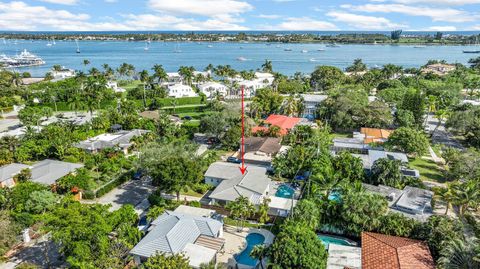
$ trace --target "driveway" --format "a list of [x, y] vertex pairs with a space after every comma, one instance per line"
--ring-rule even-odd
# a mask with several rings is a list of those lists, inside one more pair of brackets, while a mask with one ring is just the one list
[[[96, 199], [95, 202], [106, 205], [110, 204], [111, 206], [110, 210], [115, 210], [119, 209], [123, 205], [130, 204], [135, 206], [137, 213], [142, 214], [149, 206], [147, 198], [155, 189], [155, 187], [151, 185], [151, 181], [141, 180], [131, 180], [118, 187], [101, 197]], [[82, 202], [91, 203], [91, 201], [86, 200], [82, 200]]]
[[[444, 123], [443, 122], [433, 134], [432, 138], [432, 142], [435, 144], [441, 144], [446, 146], [455, 148], [463, 150], [464, 148], [457, 140], [453, 138], [452, 134], [446, 130]], [[438, 124], [439, 120], [432, 115], [433, 114], [428, 114], [427, 122], [426, 126], [427, 130], [427, 132], [431, 134], [435, 129]]]

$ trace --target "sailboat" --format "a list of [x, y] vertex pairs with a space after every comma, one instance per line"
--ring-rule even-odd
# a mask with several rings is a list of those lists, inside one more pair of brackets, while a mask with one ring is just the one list
[[177, 53], [181, 53], [182, 51], [181, 52], [178, 42], [175, 46], [174, 51], [172, 52]]
[[48, 40], [48, 44], [47, 42], [46, 46], [50, 47], [54, 44], [51, 43], [50, 39], [46, 39]]
[[[463, 50], [463, 53], [470, 54], [480, 54], [480, 50]], [[478, 46], [479, 45], [478, 38], [478, 36], [476, 39], [475, 46]]]
[[51, 44], [56, 45], [55, 39], [53, 37], [52, 39], [53, 43]]
[[147, 51], [149, 50], [149, 44], [150, 44], [148, 40], [147, 40], [145, 44], [144, 50]]
[[76, 45], [77, 46], [76, 53], [79, 54], [80, 52], [79, 44], [77, 39], [75, 39]]

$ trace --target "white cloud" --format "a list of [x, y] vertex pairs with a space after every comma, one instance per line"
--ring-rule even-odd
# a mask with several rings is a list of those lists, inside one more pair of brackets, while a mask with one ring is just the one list
[[257, 16], [258, 18], [269, 19], [277, 19], [281, 17], [280, 15], [272, 14], [261, 14]]
[[247, 28], [235, 23], [243, 20], [226, 15], [213, 18], [208, 18], [204, 20], [199, 20], [188, 18], [183, 18], [171, 15], [159, 14], [131, 14], [123, 15], [121, 22], [115, 20], [110, 18], [103, 21], [93, 22], [88, 14], [75, 14], [65, 10], [56, 10], [47, 8], [43, 6], [32, 6], [25, 3], [17, 1], [8, 3], [0, 2], [0, 29], [9, 30], [50, 30], [77, 31], [126, 30], [156, 30], [160, 29], [169, 30], [248, 30]]
[[457, 31], [457, 28], [454, 26], [431, 26], [426, 29], [426, 31], [441, 31], [439, 32], [448, 31]]
[[[459, 6], [463, 5], [476, 4], [480, 4], [480, 0], [390, 0], [393, 2], [404, 4], [425, 4], [444, 5]], [[386, 2], [386, 0], [372, 0], [372, 2]]]
[[342, 8], [348, 9], [354, 11], [360, 12], [375, 13], [397, 13], [412, 16], [419, 16], [430, 17], [434, 21], [455, 22], [453, 23], [469, 22], [477, 20], [480, 16], [477, 14], [471, 14], [465, 11], [451, 8], [437, 8], [417, 6], [412, 6], [400, 4], [367, 4], [365, 5], [341, 5]]
[[336, 21], [346, 23], [350, 26], [356, 29], [373, 30], [380, 30], [396, 28], [403, 28], [407, 26], [403, 25], [394, 23], [387, 19], [382, 17], [377, 17], [360, 15], [344, 12], [340, 12], [332, 11], [325, 14], [330, 17], [331, 17]]
[[338, 28], [332, 23], [324, 21], [317, 20], [307, 17], [289, 17], [279, 24], [275, 25], [263, 25], [259, 27], [263, 30], [284, 30], [288, 31], [303, 30], [308, 30], [312, 31], [319, 30], [338, 30]]
[[78, 0], [40, 0], [43, 2], [51, 3], [55, 4], [70, 5], [76, 5], [78, 2]]
[[271, 0], [274, 2], [280, 3], [293, 2], [297, 0]]
[[237, 15], [251, 10], [254, 8], [248, 2], [233, 0], [174, 0], [176, 1], [168, 0], [149, 0], [148, 4], [150, 8], [158, 12], [170, 14], [189, 14], [205, 16], [209, 17], [229, 15]]

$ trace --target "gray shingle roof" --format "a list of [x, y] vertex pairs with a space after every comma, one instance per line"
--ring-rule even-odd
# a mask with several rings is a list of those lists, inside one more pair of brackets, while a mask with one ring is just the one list
[[268, 188], [271, 182], [271, 181], [266, 174], [267, 170], [263, 167], [254, 166], [252, 165], [247, 167], [247, 171], [244, 176], [241, 173], [237, 164], [219, 162], [215, 162], [210, 166], [205, 175], [207, 177], [217, 178], [222, 180], [209, 197], [215, 199], [226, 201], [232, 201], [241, 196], [247, 197], [251, 202], [255, 204], [260, 202], [262, 196]]
[[200, 235], [213, 237], [217, 237], [223, 225], [221, 222], [213, 219], [166, 211], [166, 212], [153, 221], [149, 232], [130, 252], [131, 254], [145, 257], [149, 257], [153, 255], [157, 252], [172, 253], [178, 253], [182, 251], [188, 243], [194, 243]]
[[5, 165], [1, 167], [0, 168], [0, 182], [3, 182], [12, 178], [17, 174], [21, 172], [21, 170], [29, 168], [29, 166], [27, 165], [16, 163], [10, 163], [12, 164]]
[[59, 179], [75, 171], [75, 170], [84, 166], [83, 164], [80, 164], [64, 162], [53, 160], [47, 159], [34, 164], [31, 169], [32, 176], [31, 180], [38, 183], [49, 185], [53, 184]]

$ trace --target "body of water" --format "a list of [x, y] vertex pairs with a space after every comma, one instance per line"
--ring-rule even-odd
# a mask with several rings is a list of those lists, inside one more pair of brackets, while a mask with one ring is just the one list
[[[75, 41], [56, 41], [56, 45], [47, 46], [48, 41], [12, 40], [0, 41], [0, 53], [9, 56], [17, 54], [26, 49], [47, 61], [45, 65], [37, 67], [19, 68], [20, 72], [29, 71], [34, 76], [42, 76], [56, 64], [81, 71], [95, 67], [101, 69], [101, 65], [106, 63], [115, 68], [125, 62], [134, 65], [138, 71], [143, 69], [150, 70], [154, 64], [162, 64], [168, 72], [177, 71], [179, 66], [193, 66], [198, 70], [203, 70], [208, 64], [219, 65], [230, 65], [237, 70], [256, 70], [267, 59], [272, 61], [274, 70], [284, 74], [291, 75], [296, 72], [311, 73], [316, 66], [323, 65], [335, 66], [343, 69], [348, 66], [357, 58], [361, 58], [370, 67], [380, 67], [389, 63], [400, 65], [406, 68], [411, 67], [420, 67], [431, 59], [445, 60], [449, 62], [467, 64], [469, 59], [479, 56], [475, 54], [464, 54], [463, 50], [478, 50], [479, 46], [428, 46], [424, 48], [417, 48], [405, 45], [340, 45], [340, 47], [327, 47], [322, 44], [232, 43], [180, 42], [153, 42], [149, 45], [149, 49], [145, 50], [146, 43], [142, 42], [112, 41], [83, 41], [79, 42], [81, 53], [77, 55]], [[92, 63], [85, 68], [83, 64], [83, 59], [88, 59]]]

